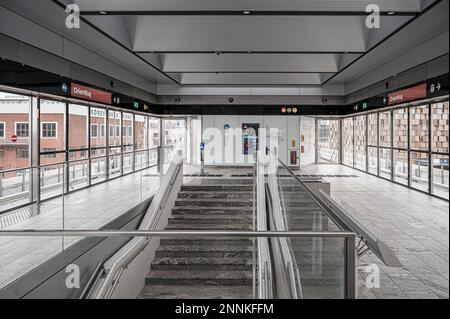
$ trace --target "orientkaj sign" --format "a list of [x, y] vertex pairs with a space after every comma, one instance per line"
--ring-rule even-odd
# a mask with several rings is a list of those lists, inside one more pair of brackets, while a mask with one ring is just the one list
[[102, 103], [107, 104], [111, 104], [112, 102], [112, 94], [110, 93], [99, 90], [82, 85], [74, 83], [71, 83], [71, 96], [77, 98], [94, 102]]
[[402, 103], [409, 102], [419, 99], [428, 97], [427, 96], [427, 85], [428, 84], [424, 83], [423, 84], [393, 93], [389, 94], [388, 97], [388, 105], [394, 105]]

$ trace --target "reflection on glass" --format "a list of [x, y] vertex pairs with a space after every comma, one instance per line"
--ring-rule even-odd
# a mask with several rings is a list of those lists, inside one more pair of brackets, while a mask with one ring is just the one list
[[135, 132], [136, 136], [135, 139], [136, 143], [135, 166], [135, 170], [138, 170], [148, 166], [148, 152], [143, 150], [148, 149], [147, 137], [148, 133], [147, 122], [147, 117], [140, 115], [135, 115]]
[[[40, 112], [41, 135], [40, 138], [40, 149], [41, 153], [51, 153], [57, 151], [65, 151], [65, 113], [66, 103], [41, 99]], [[55, 157], [58, 162], [64, 161], [65, 157], [63, 153], [61, 153], [54, 156], [44, 156], [41, 164], [54, 163]], [[50, 160], [46, 160], [48, 157]]]
[[124, 112], [122, 115], [122, 126], [123, 152], [124, 154], [122, 159], [123, 163], [123, 174], [131, 173], [133, 170], [134, 155], [130, 152], [134, 152], [134, 127], [133, 114]]
[[411, 152], [411, 165], [410, 169], [411, 179], [411, 186], [414, 188], [425, 191], [428, 191], [429, 186], [428, 183], [429, 179], [428, 175], [429, 171], [429, 160], [428, 153], [415, 152]]
[[353, 166], [354, 160], [353, 155], [354, 157], [353, 150], [354, 145], [353, 142], [353, 118], [346, 118], [342, 121], [343, 125], [343, 163], [350, 166]]
[[176, 119], [172, 120], [164, 120], [165, 138], [165, 145], [174, 147], [170, 150], [165, 151], [166, 157], [165, 161], [166, 163], [173, 159], [174, 154], [181, 152], [182, 156], [185, 156], [185, 133], [186, 135], [185, 128], [186, 130], [185, 123], [185, 119]]
[[368, 150], [368, 172], [374, 174], [378, 174], [378, 151], [376, 147], [369, 147]]
[[370, 113], [372, 114], [368, 114], [368, 145], [371, 146], [378, 146], [378, 124], [377, 126], [378, 120], [378, 113]]
[[[288, 240], [290, 244], [297, 263], [302, 281], [302, 291], [306, 299], [315, 298], [343, 298], [345, 290], [345, 261], [344, 240], [341, 238], [293, 238]], [[277, 170], [278, 185], [283, 213], [289, 231], [311, 231], [320, 232], [335, 231], [339, 232], [340, 228], [324, 213], [320, 207], [308, 194], [304, 186], [295, 179], [285, 167], [279, 166]]]
[[394, 136], [393, 145], [395, 148], [408, 149], [408, 112], [407, 108], [398, 109], [393, 111], [394, 117], [394, 127], [393, 125], [394, 132]]
[[[69, 152], [70, 160], [68, 173], [69, 181], [68, 190], [70, 191], [85, 187], [89, 185], [88, 177], [89, 178], [89, 160], [79, 160], [82, 159], [88, 159], [87, 151], [80, 151], [78, 152]], [[76, 157], [76, 160], [72, 159]]]
[[432, 189], [433, 194], [444, 198], [448, 200], [449, 198], [449, 156], [439, 155], [433, 155], [432, 161], [433, 167], [432, 180], [433, 178]]
[[379, 145], [385, 147], [391, 147], [391, 137], [390, 133], [391, 119], [391, 114], [388, 110], [388, 112], [383, 112], [379, 113]]
[[389, 179], [391, 179], [391, 149], [386, 149], [380, 148], [379, 151], [379, 157], [380, 155], [379, 162], [379, 172], [380, 176]]
[[30, 126], [31, 98], [26, 96], [0, 92], [0, 171], [14, 170], [4, 173], [0, 173], [0, 211], [19, 205], [28, 203], [30, 200], [30, 170], [26, 169], [17, 171], [13, 169], [20, 168], [26, 168], [30, 166], [30, 162], [31, 146], [30, 141], [31, 135]]
[[355, 127], [355, 167], [362, 170], [366, 170], [366, 116], [357, 116], [354, 123]]
[[317, 139], [318, 145], [318, 162], [326, 162], [337, 163], [339, 160], [339, 120], [323, 120], [319, 119], [317, 122], [318, 128], [318, 135]]
[[408, 155], [407, 151], [394, 150], [394, 181], [406, 185], [408, 184]]
[[109, 148], [109, 177], [112, 178], [116, 177], [121, 175], [122, 169], [122, 155], [120, 155], [121, 151], [121, 147], [117, 147], [113, 148]]
[[432, 105], [432, 151], [440, 153], [449, 153], [449, 102], [436, 103]]
[[95, 184], [106, 180], [106, 157], [100, 157], [98, 158], [93, 158], [91, 161], [91, 184]]
[[428, 141], [429, 137], [428, 126], [429, 119], [428, 110], [428, 106], [410, 107], [410, 150], [421, 150], [428, 151]]
[[98, 148], [102, 148], [106, 147], [106, 110], [101, 108], [97, 108], [91, 107], [90, 117], [91, 127], [91, 147], [96, 149]]

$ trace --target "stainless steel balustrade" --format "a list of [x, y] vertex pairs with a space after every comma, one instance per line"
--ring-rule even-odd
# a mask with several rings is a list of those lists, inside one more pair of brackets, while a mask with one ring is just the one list
[[[303, 295], [300, 277], [296, 260], [290, 242], [287, 237], [275, 239], [272, 243], [272, 250], [274, 257], [274, 269], [277, 280], [276, 279], [277, 294], [278, 298], [288, 299], [302, 299]], [[270, 211], [269, 215], [270, 221], [270, 228], [282, 232], [288, 231], [286, 224], [285, 217], [282, 212], [282, 208], [280, 196], [278, 188], [276, 175], [273, 172], [274, 167], [269, 167], [268, 180], [268, 204]]]
[[323, 201], [333, 212], [337, 216], [346, 224], [348, 229], [352, 229], [360, 238], [359, 244], [356, 248], [358, 249], [358, 256], [360, 257], [370, 250], [386, 265], [390, 267], [402, 267], [401, 263], [393, 251], [384, 243], [358, 221], [346, 212], [340, 205], [324, 192], [320, 190], [319, 192], [319, 196]]
[[[257, 258], [258, 274], [254, 279], [257, 279], [258, 285], [258, 299], [273, 299], [273, 287], [272, 282], [273, 278], [272, 261], [268, 237], [263, 238], [257, 238], [257, 244], [258, 254]], [[265, 191], [265, 170], [263, 165], [256, 159], [254, 177], [255, 175], [256, 199], [256, 210], [257, 212], [255, 221], [257, 226], [256, 230], [259, 232], [268, 230]]]

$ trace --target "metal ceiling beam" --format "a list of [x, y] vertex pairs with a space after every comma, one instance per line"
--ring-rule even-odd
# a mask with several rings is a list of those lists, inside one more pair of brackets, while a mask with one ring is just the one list
[[359, 54], [364, 54], [366, 51], [280, 51], [282, 50], [276, 51], [158, 51], [160, 50], [144, 51], [138, 50], [133, 53], [140, 54], [148, 54], [152, 53], [157, 54], [219, 54], [217, 55], [224, 54], [300, 54]]
[[[369, 14], [364, 11], [252, 11], [248, 10], [230, 11], [216, 10], [218, 11], [204, 10], [180, 11], [165, 10], [163, 11], [109, 11], [106, 8], [105, 11], [81, 11], [81, 15], [90, 16], [115, 16], [119, 15], [138, 16], [366, 16]], [[405, 11], [401, 12], [393, 11], [382, 11], [379, 15], [388, 16], [415, 16], [421, 12], [418, 11]]]

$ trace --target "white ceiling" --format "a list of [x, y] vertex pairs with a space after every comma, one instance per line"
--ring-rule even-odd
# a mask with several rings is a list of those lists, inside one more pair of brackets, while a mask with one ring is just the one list
[[[426, 37], [424, 28], [415, 22], [416, 16], [437, 0], [376, 0], [383, 13], [380, 29], [368, 29], [365, 25], [366, 16], [364, 8], [374, 0], [160, 0], [130, 0], [126, 1], [108, 0], [36, 0], [32, 3], [24, 0], [0, 0], [0, 4], [19, 7], [22, 14], [73, 41], [159, 84], [206, 85], [321, 85], [331, 78], [337, 83], [352, 81], [365, 69], [369, 69], [379, 63], [377, 56], [385, 59], [395, 53], [393, 49], [403, 45], [405, 41], [420, 41], [416, 37]], [[79, 4], [84, 22], [81, 30], [66, 30], [63, 23], [64, 5], [71, 3]], [[412, 20], [418, 31], [388, 47], [380, 45]], [[435, 18], [436, 30], [442, 27], [442, 20]], [[250, 10], [252, 14], [244, 15], [242, 10]], [[55, 15], [53, 10], [59, 10], [61, 14]], [[434, 8], [429, 11], [440, 11]], [[386, 14], [395, 11], [394, 15]]]

